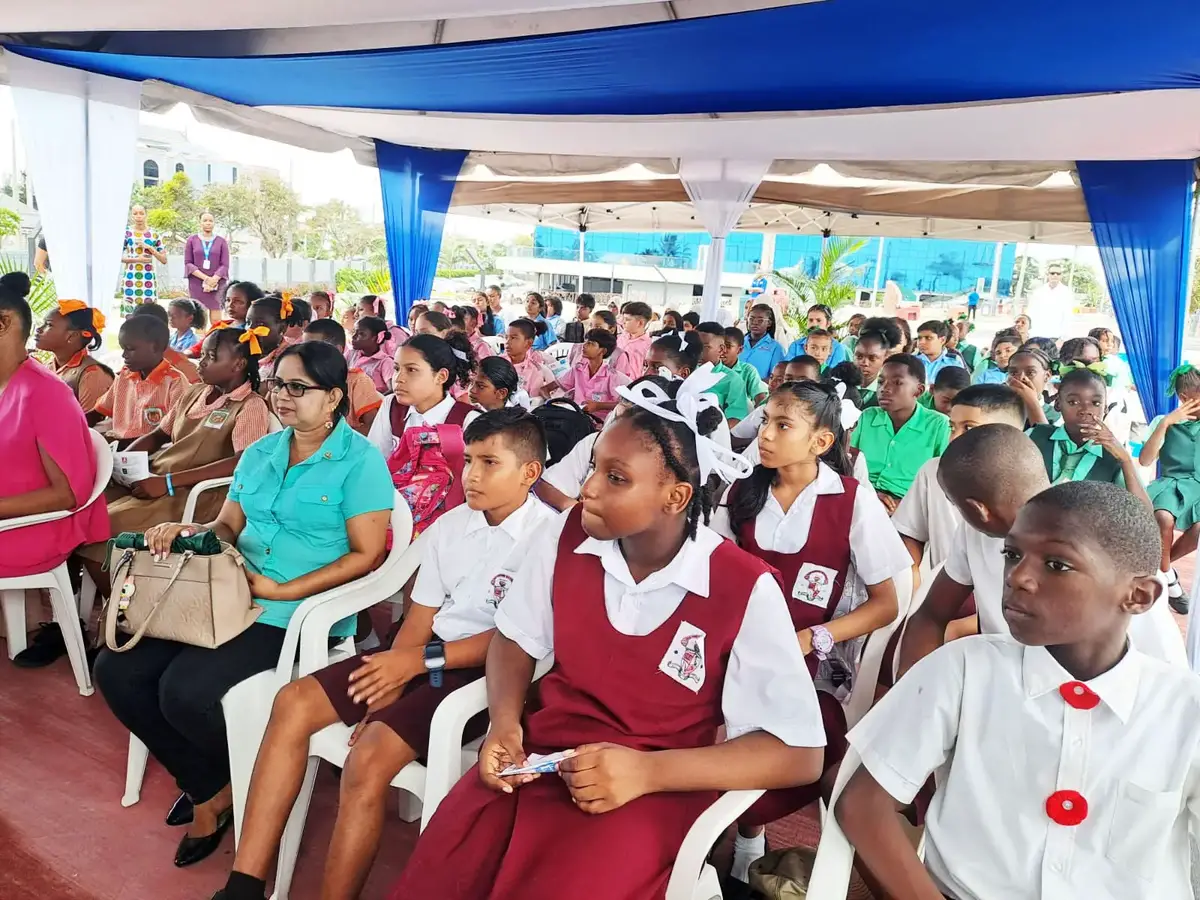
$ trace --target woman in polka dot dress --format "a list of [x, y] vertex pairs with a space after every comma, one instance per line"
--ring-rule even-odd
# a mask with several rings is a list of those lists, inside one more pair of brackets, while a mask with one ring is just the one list
[[135, 205], [131, 211], [131, 224], [125, 235], [122, 261], [126, 264], [121, 286], [122, 292], [122, 315], [127, 317], [137, 305], [157, 299], [156, 275], [154, 266], [155, 260], [167, 264], [167, 256], [163, 249], [161, 239], [146, 225], [146, 209], [140, 205]]

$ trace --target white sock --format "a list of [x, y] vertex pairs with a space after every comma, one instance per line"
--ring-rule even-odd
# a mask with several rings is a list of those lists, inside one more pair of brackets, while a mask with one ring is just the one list
[[749, 880], [748, 870], [751, 864], [766, 853], [765, 831], [754, 837], [744, 837], [740, 833], [735, 836], [733, 863], [731, 869], [731, 877], [748, 884]]

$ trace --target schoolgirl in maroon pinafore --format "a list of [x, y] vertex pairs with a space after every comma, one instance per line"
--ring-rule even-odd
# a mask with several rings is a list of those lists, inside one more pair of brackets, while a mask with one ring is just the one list
[[[488, 667], [492, 728], [477, 765], [450, 792], [423, 833], [390, 900], [558, 900], [569, 897], [645, 900], [663, 897], [679, 847], [692, 823], [723, 789], [811, 779], [819, 769], [821, 735], [811, 680], [787, 629], [787, 609], [769, 567], [697, 523], [702, 507], [699, 466], [686, 419], [665, 421], [654, 409], [677, 416], [676, 407], [647, 387], [648, 397], [622, 389], [638, 406], [602, 434], [595, 447], [595, 472], [583, 488], [582, 501], [559, 519], [559, 535], [534, 535], [527, 558], [498, 611]], [[736, 679], [755, 679], [758, 696], [787, 696], [779, 722], [729, 720], [750, 694], [737, 694]], [[495, 777], [510, 761], [566, 749], [577, 750], [558, 772], [501, 784]], [[539, 683], [516, 726], [533, 660], [553, 652], [556, 665]], [[654, 765], [654, 753], [685, 750], [684, 755]], [[730, 729], [731, 741], [713, 746], [721, 723]], [[696, 782], [674, 781], [682, 770]], [[749, 630], [757, 644], [745, 646]]]

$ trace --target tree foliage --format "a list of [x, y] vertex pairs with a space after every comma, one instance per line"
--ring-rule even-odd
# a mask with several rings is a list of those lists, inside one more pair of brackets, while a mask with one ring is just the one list
[[[1042, 282], [1041, 264], [1035, 257], [1017, 256], [1014, 261], [1011, 284], [1011, 291], [1013, 298], [1017, 299], [1028, 296], [1032, 289]], [[1024, 277], [1022, 281], [1022, 270], [1024, 266]]]
[[6, 207], [0, 207], [0, 238], [20, 234], [21, 217], [17, 212]]
[[1104, 298], [1105, 290], [1102, 279], [1091, 265], [1077, 261], [1073, 262], [1069, 259], [1051, 260], [1048, 265], [1059, 265], [1062, 271], [1062, 283], [1070, 285], [1079, 303], [1084, 306], [1098, 307]]
[[259, 238], [264, 254], [276, 258], [287, 254], [298, 230], [298, 218], [304, 208], [295, 192], [279, 178], [267, 177], [260, 181], [249, 212], [249, 229]]
[[357, 210], [349, 204], [339, 199], [335, 199], [314, 208], [304, 224], [304, 235], [308, 254], [317, 258], [348, 259], [370, 256], [377, 244], [383, 237], [383, 227], [369, 225], [363, 222]]
[[233, 235], [249, 227], [251, 220], [251, 213], [254, 203], [254, 189], [243, 183], [227, 184], [213, 183], [206, 186], [201, 193], [198, 204], [201, 212], [209, 212], [214, 216], [215, 230], [230, 239], [232, 249], [237, 249], [232, 240]]
[[784, 316], [791, 326], [802, 333], [806, 332], [806, 313], [809, 306], [823, 304], [834, 310], [854, 303], [857, 297], [859, 280], [866, 267], [849, 263], [850, 258], [866, 246], [866, 239], [830, 237], [825, 242], [814, 272], [810, 273], [801, 266], [773, 273], [775, 281], [789, 293], [789, 304]]

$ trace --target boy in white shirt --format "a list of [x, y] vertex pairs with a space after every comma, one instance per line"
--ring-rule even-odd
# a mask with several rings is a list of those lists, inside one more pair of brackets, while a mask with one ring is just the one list
[[[464, 504], [444, 514], [425, 533], [422, 560], [406, 617], [390, 649], [346, 660], [286, 686], [279, 694], [256, 762], [241, 840], [227, 886], [213, 900], [264, 900], [265, 883], [289, 814], [301, 788], [311, 735], [339, 721], [355, 726], [341, 784], [339, 811], [324, 871], [323, 896], [359, 896], [378, 847], [389, 783], [405, 765], [426, 755], [432, 717], [443, 697], [482, 676], [497, 610], [524, 555], [522, 540], [536, 540], [556, 515], [529, 493], [541, 474], [546, 451], [544, 431], [537, 419], [518, 407], [483, 413], [465, 429]], [[468, 739], [484, 733], [485, 720], [468, 726]]]
[[[1049, 488], [1024, 505], [1004, 542], [1003, 616], [1011, 633], [966, 638], [938, 649], [915, 666], [848, 736], [863, 761], [836, 804], [835, 814], [862, 861], [890, 896], [903, 900], [1191, 900], [1188, 830], [1200, 827], [1200, 682], [1188, 671], [1141, 654], [1128, 638], [1129, 624], [1155, 605], [1163, 590], [1156, 576], [1161, 549], [1155, 521], [1146, 506], [1120, 487], [1102, 482], [1073, 482]], [[893, 814], [936, 772], [938, 786], [926, 817], [924, 865]]]

